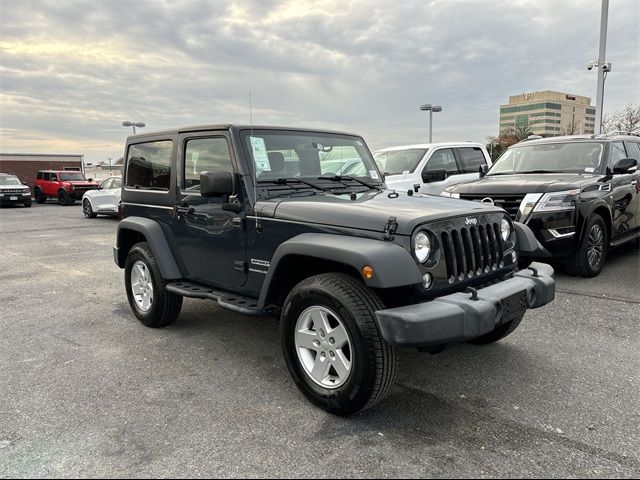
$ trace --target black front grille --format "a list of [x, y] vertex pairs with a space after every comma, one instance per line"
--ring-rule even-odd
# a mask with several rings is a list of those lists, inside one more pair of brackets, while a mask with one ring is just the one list
[[496, 270], [505, 266], [502, 262], [504, 250], [499, 223], [485, 223], [441, 232], [440, 237], [443, 249], [449, 283], [461, 281], [483, 275]]
[[520, 205], [525, 195], [500, 195], [490, 196], [466, 195], [462, 194], [461, 199], [470, 200], [480, 202], [484, 200], [490, 198], [496, 206], [504, 209], [511, 216], [512, 220], [516, 220]]

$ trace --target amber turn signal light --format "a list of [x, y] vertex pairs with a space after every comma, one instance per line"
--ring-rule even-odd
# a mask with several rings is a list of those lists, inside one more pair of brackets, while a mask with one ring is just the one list
[[368, 265], [364, 265], [361, 270], [363, 277], [367, 279], [371, 279], [373, 277], [374, 273], [374, 271], [372, 267]]

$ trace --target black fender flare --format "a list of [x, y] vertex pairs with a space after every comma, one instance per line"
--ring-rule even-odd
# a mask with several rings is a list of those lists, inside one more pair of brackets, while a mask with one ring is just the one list
[[365, 265], [371, 266], [375, 272], [371, 279], [367, 279], [361, 276], [366, 286], [374, 288], [390, 288], [418, 284], [422, 282], [422, 276], [417, 263], [409, 252], [399, 245], [392, 242], [352, 236], [318, 233], [305, 233], [294, 237], [282, 243], [276, 250], [271, 260], [261, 292], [259, 303], [262, 305], [266, 302], [272, 281], [281, 261], [290, 255], [296, 255], [329, 260], [349, 266], [360, 272]]
[[613, 222], [614, 210], [611, 204], [612, 200], [611, 197], [605, 197], [592, 202], [589, 206], [588, 211], [580, 212], [581, 220], [580, 218], [579, 231], [576, 227], [577, 236], [575, 241], [579, 243], [586, 233], [586, 227], [590, 217], [594, 214], [596, 209], [605, 209], [608, 213], [608, 218], [603, 218], [610, 234], [609, 242], [613, 236]]
[[540, 258], [545, 257], [551, 257], [550, 252], [538, 241], [533, 232], [529, 227], [519, 222], [513, 222], [516, 235], [516, 246], [519, 256]]
[[178, 266], [161, 225], [158, 222], [148, 218], [131, 216], [124, 219], [119, 222], [117, 229], [116, 245], [117, 253], [117, 264], [122, 268], [124, 268], [128, 251], [121, 251], [121, 240], [125, 231], [131, 231], [136, 232], [144, 236], [152, 252], [164, 279], [179, 279], [184, 277]]

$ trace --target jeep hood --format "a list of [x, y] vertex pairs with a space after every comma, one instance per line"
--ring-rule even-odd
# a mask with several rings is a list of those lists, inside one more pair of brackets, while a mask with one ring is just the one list
[[357, 193], [355, 200], [351, 200], [350, 195], [336, 195], [324, 194], [302, 197], [275, 198], [257, 202], [256, 211], [258, 216], [290, 221], [383, 232], [389, 217], [395, 217], [398, 224], [397, 234], [408, 235], [420, 224], [438, 219], [460, 216], [476, 216], [503, 210], [497, 207], [479, 203], [430, 195], [417, 195], [409, 196], [405, 193], [396, 194], [389, 191]]
[[509, 194], [543, 193], [580, 188], [595, 181], [600, 176], [589, 174], [512, 174], [508, 175], [489, 175], [479, 180], [460, 184], [448, 190], [463, 195], [482, 195], [491, 196]]

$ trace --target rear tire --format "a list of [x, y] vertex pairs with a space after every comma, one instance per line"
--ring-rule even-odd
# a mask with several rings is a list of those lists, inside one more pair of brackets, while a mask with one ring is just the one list
[[40, 204], [44, 204], [46, 202], [46, 198], [38, 187], [34, 191], [34, 195], [36, 203]]
[[566, 271], [571, 275], [586, 277], [595, 277], [600, 273], [604, 265], [608, 251], [609, 240], [606, 226], [602, 217], [598, 214], [594, 214], [589, 218], [585, 230], [585, 234], [581, 240], [580, 246], [574, 257], [566, 263]]
[[175, 321], [179, 315], [184, 297], [166, 291], [166, 282], [162, 277], [154, 256], [146, 242], [141, 242], [133, 246], [128, 254], [125, 267], [125, 284], [128, 301], [132, 310], [140, 322], [149, 327], [154, 328], [166, 327]]
[[517, 318], [499, 326], [491, 332], [482, 336], [469, 341], [469, 343], [476, 345], [485, 345], [493, 343], [498, 341], [506, 337], [512, 333], [519, 325], [524, 317], [524, 313], [518, 318]]
[[74, 201], [65, 190], [60, 190], [58, 193], [58, 203], [63, 206], [67, 206], [72, 204]]
[[285, 301], [281, 316], [280, 331], [283, 352], [288, 369], [294, 381], [303, 394], [315, 405], [331, 413], [339, 415], [351, 415], [372, 406], [383, 398], [395, 380], [397, 365], [396, 349], [384, 342], [376, 325], [374, 312], [385, 308], [378, 296], [355, 279], [345, 274], [329, 273], [311, 277], [302, 281], [293, 288]]

